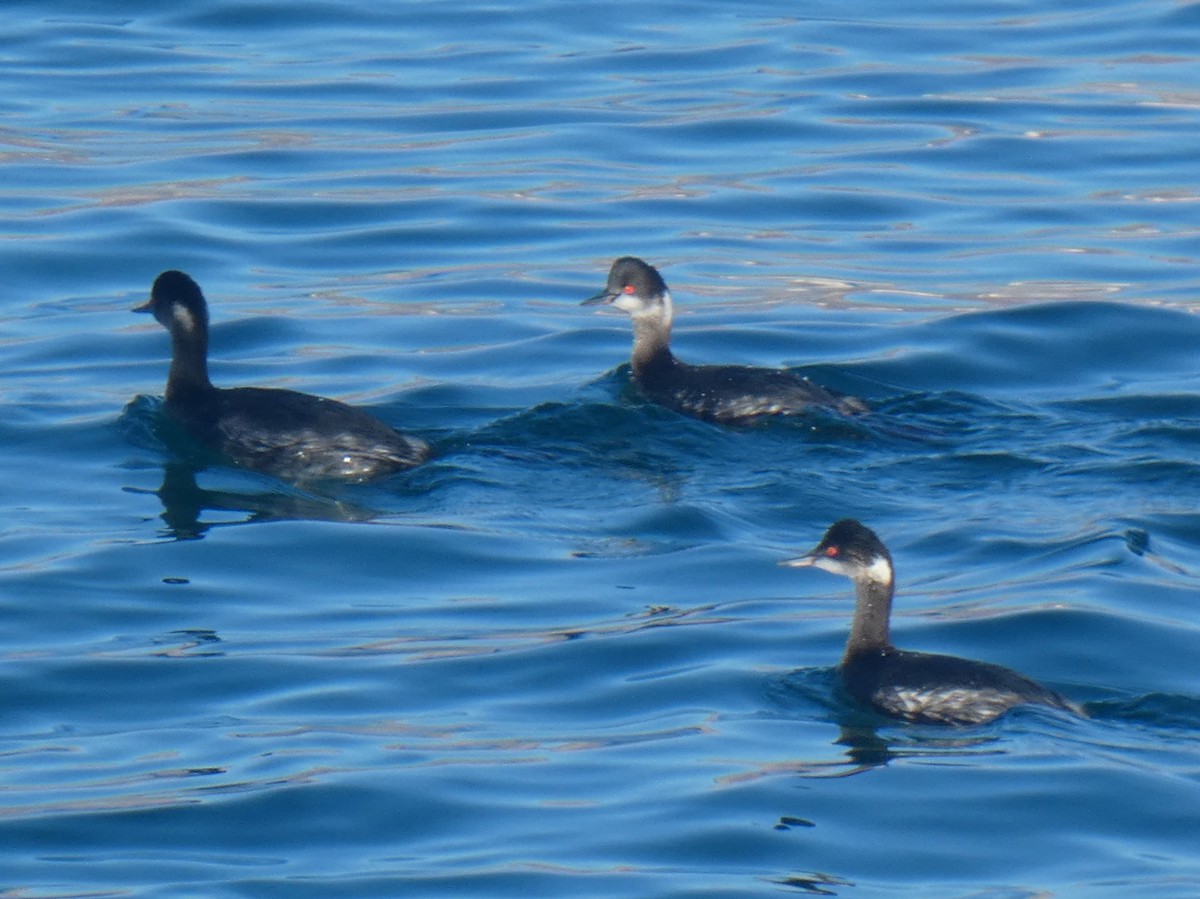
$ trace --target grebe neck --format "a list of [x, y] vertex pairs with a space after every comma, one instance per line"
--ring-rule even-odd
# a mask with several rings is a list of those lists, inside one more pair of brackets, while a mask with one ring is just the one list
[[207, 363], [208, 336], [206, 327], [185, 306], [177, 305], [173, 309], [173, 317], [169, 327], [172, 344], [172, 358], [165, 393], [167, 401], [184, 395], [207, 392], [214, 389], [208, 374]]
[[631, 361], [635, 374], [639, 374], [651, 368], [673, 364], [674, 360], [669, 345], [673, 315], [671, 300], [669, 293], [664, 292], [659, 303], [649, 308], [639, 310], [631, 313], [634, 337]]
[[894, 589], [893, 574], [886, 560], [880, 559], [869, 569], [855, 579], [856, 605], [850, 634], [846, 648], [846, 658], [862, 652], [890, 649], [892, 645], [890, 640], [889, 621]]

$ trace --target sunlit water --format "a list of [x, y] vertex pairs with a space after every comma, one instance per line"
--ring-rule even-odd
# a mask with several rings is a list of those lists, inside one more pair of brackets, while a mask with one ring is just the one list
[[[927, 4], [892, 13], [877, 4], [527, 4], [510, 7], [433, 3], [98, 4], [9, 2], [0, 43], [0, 257], [0, 473], [0, 896], [1078, 896], [1194, 896], [1200, 893], [1200, 342], [1197, 205], [1200, 200], [1200, 4]], [[159, 405], [169, 348], [160, 327], [129, 312], [164, 268], [189, 270], [213, 301], [212, 371], [218, 383], [285, 386], [343, 398], [433, 442], [438, 458], [416, 471], [371, 484], [309, 491], [213, 464], [164, 431]], [[888, 542], [898, 567], [897, 642], [1007, 664], [1083, 703], [1088, 719], [1028, 708], [980, 729], [917, 728], [870, 717], [841, 698], [833, 677], [851, 613], [849, 582], [777, 566], [842, 516], [862, 518]], [[723, 430], [641, 403], [629, 384], [627, 319], [578, 305], [626, 252], [659, 265], [677, 300], [675, 350], [687, 361], [786, 365], [874, 404], [870, 417]]]

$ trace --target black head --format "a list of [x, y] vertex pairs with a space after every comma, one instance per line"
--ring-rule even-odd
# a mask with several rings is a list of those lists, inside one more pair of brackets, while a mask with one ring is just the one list
[[611, 267], [605, 289], [598, 294], [583, 301], [582, 305], [611, 304], [630, 313], [635, 313], [666, 304], [669, 310], [669, 297], [666, 285], [658, 271], [652, 266], [637, 257], [626, 256], [617, 259]]
[[208, 324], [207, 304], [199, 286], [188, 274], [175, 270], [167, 270], [157, 277], [152, 288], [150, 300], [145, 304], [135, 308], [134, 312], [151, 312], [159, 323], [170, 330], [181, 327], [189, 331], [206, 331]]
[[804, 556], [794, 559], [784, 560], [781, 564], [793, 567], [815, 567], [857, 580], [862, 578], [890, 582], [892, 578], [892, 561], [888, 550], [873, 531], [854, 519], [843, 519], [830, 526], [817, 546]]

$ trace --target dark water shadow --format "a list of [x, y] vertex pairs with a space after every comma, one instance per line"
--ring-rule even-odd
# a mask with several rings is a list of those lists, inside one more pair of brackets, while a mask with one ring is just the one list
[[[705, 442], [695, 429], [707, 426], [690, 420], [676, 421], [671, 411], [657, 407], [643, 408], [605, 402], [592, 397], [568, 403], [548, 402], [502, 417], [472, 433], [447, 442], [445, 452], [456, 453], [481, 473], [504, 479], [502, 486], [527, 483], [532, 491], [552, 479], [599, 476], [604, 480], [637, 482], [652, 488], [666, 499], [674, 498], [698, 465], [723, 451], [719, 442]], [[589, 487], [569, 487], [576, 499], [597, 489], [595, 480]]]
[[[343, 522], [360, 522], [379, 518], [380, 512], [342, 500], [283, 486], [260, 492], [201, 488], [195, 476], [206, 468], [187, 462], [169, 462], [164, 467], [162, 485], [156, 490], [126, 487], [125, 492], [156, 495], [162, 503], [163, 511], [159, 516], [166, 525], [166, 535], [177, 540], [200, 540], [209, 529], [262, 522], [290, 520], [313, 520]], [[205, 519], [205, 513], [233, 513], [237, 517], [218, 520]]]
[[1084, 710], [1089, 717], [1101, 722], [1124, 723], [1166, 732], [1192, 731], [1200, 735], [1200, 697], [1180, 694], [1155, 692], [1134, 697], [1113, 698], [1089, 701], [1083, 704]]
[[[835, 896], [840, 895], [838, 888], [855, 888], [855, 883], [835, 875], [822, 872], [810, 872], [803, 874], [792, 874], [776, 879], [769, 879], [765, 881], [803, 895], [818, 896]], [[781, 825], [777, 825], [776, 829], [790, 829], [790, 826], [783, 823], [785, 819], [781, 819]], [[812, 826], [807, 824], [803, 826]]]

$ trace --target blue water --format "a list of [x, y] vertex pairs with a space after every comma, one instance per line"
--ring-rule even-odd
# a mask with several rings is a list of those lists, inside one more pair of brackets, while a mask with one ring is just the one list
[[[345, 2], [122, 4], [8, 2], [0, 42], [0, 484], [0, 897], [656, 896], [1191, 897], [1200, 894], [1200, 225], [1200, 3], [920, 3], [892, 12], [875, 3], [470, 4]], [[163, 433], [159, 406], [169, 351], [162, 328], [130, 312], [163, 268], [189, 270], [213, 301], [212, 373], [218, 383], [293, 387], [354, 402], [435, 444], [434, 462], [379, 483], [313, 492], [196, 459]], [[774, 564], [814, 544], [830, 521], [850, 514], [879, 531], [897, 559], [896, 642], [1009, 665], [1086, 705], [1088, 719], [1025, 708], [981, 729], [915, 727], [863, 716], [833, 688], [851, 610], [849, 582]], [[644, 404], [630, 387], [626, 317], [577, 306], [627, 252], [659, 265], [677, 300], [675, 350], [687, 361], [786, 365], [873, 403], [871, 418], [723, 430]]]

